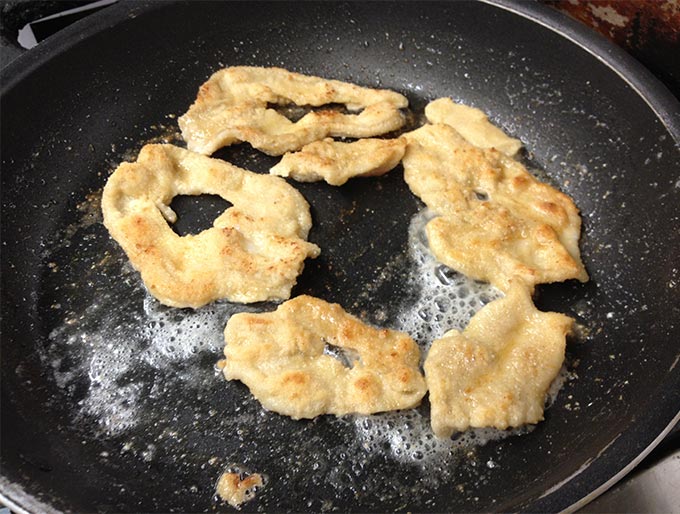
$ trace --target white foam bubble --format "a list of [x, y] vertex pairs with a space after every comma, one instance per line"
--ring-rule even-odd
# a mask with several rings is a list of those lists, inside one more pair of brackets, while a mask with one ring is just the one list
[[485, 445], [491, 441], [497, 441], [512, 436], [527, 433], [534, 429], [531, 425], [509, 430], [502, 430], [491, 428], [475, 428], [456, 434], [451, 438], [440, 438], [435, 436], [431, 428], [429, 417], [418, 410], [390, 412], [369, 416], [356, 416], [353, 420], [357, 438], [357, 443], [361, 450], [370, 453], [386, 453], [399, 462], [421, 466], [432, 467], [454, 460], [472, 447]]
[[[223, 329], [230, 316], [237, 312], [262, 310], [258, 307], [218, 302], [196, 310], [165, 307], [145, 292], [141, 304], [121, 309], [121, 295], [130, 294], [131, 300], [137, 302], [139, 288], [143, 288], [137, 274], [128, 263], [119, 270], [120, 283], [126, 283], [122, 290], [104, 291], [80, 313], [66, 314], [63, 323], [53, 330], [49, 337], [51, 345], [42, 357], [52, 368], [57, 384], [66, 391], [74, 393], [86, 378], [87, 391], [78, 403], [81, 414], [94, 418], [106, 433], [122, 433], [139, 424], [145, 398], [163, 395], [155, 381], [150, 387], [143, 371], [149, 368], [163, 374], [163, 383], [176, 382], [193, 387], [201, 387], [221, 378], [200, 365], [183, 367], [181, 372], [167, 373], [176, 364], [186, 362], [205, 352], [219, 360], [223, 346]], [[473, 315], [486, 304], [503, 295], [492, 286], [474, 281], [436, 262], [429, 250], [424, 228], [433, 215], [424, 209], [413, 217], [409, 227], [409, 266], [406, 281], [413, 291], [414, 302], [403, 305], [392, 328], [408, 332], [420, 345], [425, 356], [432, 341], [452, 329], [463, 330]], [[362, 451], [385, 452], [396, 460], [415, 464], [436, 465], [454, 460], [460, 449], [503, 438], [519, 432], [488, 429], [469, 430], [452, 440], [434, 437], [426, 408], [412, 410], [346, 419], [356, 433], [356, 447]], [[551, 389], [551, 402], [565, 379], [565, 369]], [[244, 402], [251, 402], [250, 397], [244, 397]]]
[[358, 439], [358, 445], [367, 453], [380, 452], [387, 453], [397, 461], [417, 463], [429, 459], [440, 459], [451, 455], [453, 448], [450, 440], [435, 438], [429, 424], [429, 417], [425, 416], [416, 410], [392, 412], [369, 416], [358, 416], [353, 419]]
[[222, 333], [227, 320], [233, 313], [255, 309], [251, 307], [227, 303], [218, 303], [199, 309], [174, 309], [163, 306], [147, 293], [138, 312], [124, 316], [120, 314], [120, 292], [108, 292], [98, 297], [97, 301], [89, 305], [81, 315], [68, 319], [49, 334], [51, 344], [43, 358], [51, 365], [57, 385], [67, 392], [74, 393], [84, 379], [88, 379], [87, 392], [78, 402], [80, 414], [96, 419], [99, 426], [107, 433], [121, 433], [139, 424], [142, 394], [155, 395], [154, 383], [149, 391], [148, 377], [142, 376], [145, 367], [164, 373], [164, 384], [179, 381], [197, 388], [217, 379], [215, 374], [198, 366], [184, 366], [181, 372], [168, 373], [173, 363], [181, 363], [198, 356], [201, 352], [209, 352], [219, 359], [224, 343]]
[[142, 327], [142, 336], [149, 342], [149, 346], [144, 353], [144, 358], [151, 366], [160, 367], [166, 365], [168, 360], [184, 360], [192, 357], [205, 349], [217, 353], [224, 345], [222, 334], [227, 320], [233, 312], [246, 310], [246, 308], [226, 304], [210, 306], [195, 310], [180, 310], [164, 306], [147, 294], [144, 300], [143, 307], [145, 322]]
[[[414, 301], [403, 306], [397, 317], [396, 326], [389, 327], [409, 333], [419, 344], [424, 359], [433, 341], [452, 329], [463, 330], [474, 314], [491, 301], [502, 297], [503, 293], [491, 285], [473, 280], [437, 262], [429, 250], [425, 229], [426, 224], [434, 216], [427, 208], [414, 215], [409, 226], [409, 257], [411, 265], [407, 279], [409, 286], [418, 292]], [[437, 438], [431, 429], [429, 416], [420, 409], [354, 417], [354, 426], [360, 448], [368, 452], [387, 452], [392, 458], [401, 462], [427, 467], [438, 466], [443, 462], [450, 462], [466, 449], [532, 431], [534, 426], [530, 425], [510, 430], [500, 430], [492, 428], [469, 429], [450, 438]], [[549, 391], [547, 405], [551, 405], [568, 376], [567, 370], [564, 366]]]
[[409, 228], [409, 255], [412, 265], [407, 279], [410, 286], [420, 292], [412, 304], [404, 306], [397, 319], [397, 324], [394, 328], [407, 332], [417, 341], [425, 354], [433, 341], [452, 329], [463, 330], [473, 315], [487, 303], [503, 296], [501, 292], [491, 285], [473, 280], [437, 262], [429, 249], [425, 229], [426, 224], [434, 215], [427, 209], [423, 209], [412, 218]]

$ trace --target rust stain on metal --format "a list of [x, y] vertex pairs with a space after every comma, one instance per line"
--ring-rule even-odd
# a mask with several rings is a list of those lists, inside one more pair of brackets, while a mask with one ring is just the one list
[[680, 55], [680, 0], [542, 0], [547, 4], [563, 12], [599, 32], [632, 55], [648, 68], [677, 95], [680, 95], [680, 69], [677, 56]]
[[642, 48], [663, 41], [676, 44], [680, 41], [680, 0], [674, 0], [552, 0], [548, 0], [549, 4], [592, 27], [621, 46], [629, 48]]

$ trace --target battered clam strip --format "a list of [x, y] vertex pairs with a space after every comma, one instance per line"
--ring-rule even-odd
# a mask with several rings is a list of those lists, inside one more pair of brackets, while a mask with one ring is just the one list
[[330, 185], [339, 186], [347, 182], [350, 178], [382, 175], [394, 168], [401, 160], [405, 151], [406, 141], [400, 138], [396, 139], [363, 139], [349, 143], [341, 142], [328, 138], [321, 141], [314, 142], [303, 147], [299, 152], [286, 154], [278, 164], [271, 168], [270, 173], [277, 175], [287, 177], [303, 182], [312, 182], [324, 180]]
[[[164, 304], [177, 307], [199, 307], [214, 300], [224, 298], [237, 303], [287, 299], [307, 257], [317, 257], [320, 248], [305, 240], [311, 225], [309, 206], [302, 196], [282, 179], [268, 175], [261, 175], [241, 169], [223, 161], [211, 158], [170, 145], [147, 145], [141, 151], [136, 162], [122, 163], [110, 177], [104, 189], [102, 203], [104, 223], [114, 239], [121, 245], [151, 293]], [[201, 194], [219, 195], [233, 205], [216, 219], [212, 227], [196, 235], [179, 236], [167, 225], [177, 219], [169, 205], [175, 195], [197, 195]]]
[[[209, 155], [221, 147], [244, 141], [270, 155], [281, 155], [328, 136], [363, 138], [383, 134], [400, 128], [405, 121], [400, 109], [407, 107], [408, 101], [404, 96], [392, 91], [366, 88], [347, 83], [294, 73], [278, 68], [244, 67], [231, 67], [216, 72], [200, 88], [196, 101], [178, 121], [182, 134], [191, 150]], [[268, 104], [308, 106], [320, 106], [333, 103], [345, 105], [349, 111], [362, 111], [357, 114], [345, 114], [331, 110], [310, 112], [295, 123], [273, 109], [268, 108]]]
[[487, 115], [481, 110], [462, 104], [455, 103], [449, 98], [440, 98], [429, 103], [425, 108], [425, 113], [429, 122], [435, 124], [445, 124], [451, 126], [471, 144], [480, 148], [494, 148], [510, 157], [514, 156], [523, 145], [519, 140], [507, 136], [504, 132], [489, 121]]
[[475, 279], [488, 281], [502, 290], [507, 290], [511, 278], [518, 276], [531, 288], [534, 284], [562, 281], [574, 278], [587, 282], [588, 277], [580, 259], [579, 242], [581, 221], [576, 207], [568, 196], [537, 180], [518, 162], [493, 149], [484, 150], [471, 145], [450, 126], [441, 124], [425, 126], [404, 135], [408, 142], [403, 162], [405, 179], [412, 191], [440, 217], [433, 219], [426, 228], [431, 249], [437, 260]]
[[492, 427], [504, 429], [542, 421], [547, 390], [561, 368], [564, 357], [566, 335], [570, 330], [574, 320], [562, 314], [541, 312], [536, 309], [526, 288], [519, 284], [511, 286], [506, 297], [491, 302], [477, 313], [463, 332], [452, 330], [434, 342], [425, 361], [424, 366], [431, 404], [431, 423], [436, 436], [449, 437], [456, 431], [463, 431], [470, 427]]
[[420, 352], [415, 342], [405, 333], [368, 326], [344, 311], [341, 307], [310, 296], [299, 296], [284, 303], [274, 312], [258, 314], [240, 313], [231, 317], [225, 329], [225, 360], [221, 362], [225, 379], [242, 381], [265, 408], [295, 418], [311, 418], [323, 414], [333, 414], [340, 416], [351, 413], [368, 414], [377, 412], [411, 408], [419, 404], [426, 391], [425, 382], [419, 370]]

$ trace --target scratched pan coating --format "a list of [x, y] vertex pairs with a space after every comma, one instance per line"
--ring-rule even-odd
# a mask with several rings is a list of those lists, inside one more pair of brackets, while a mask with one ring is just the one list
[[[230, 510], [214, 497], [214, 483], [225, 468], [263, 473], [267, 482], [244, 510], [443, 511], [553, 511], [579, 504], [637, 460], [676, 417], [680, 396], [678, 358], [680, 292], [678, 208], [680, 204], [677, 103], [635, 63], [563, 17], [534, 5], [470, 3], [231, 3], [119, 3], [54, 37], [4, 70], [2, 96], [2, 494], [15, 505], [32, 511], [153, 512]], [[526, 146], [525, 160], [573, 198], [583, 213], [582, 252], [592, 281], [539, 287], [538, 305], [575, 316], [581, 329], [569, 346], [564, 385], [542, 423], [523, 435], [505, 438], [482, 432], [442, 445], [427, 432], [427, 407], [397, 416], [297, 421], [263, 411], [241, 383], [225, 383], [212, 369], [221, 352], [221, 331], [231, 313], [247, 309], [271, 310], [274, 305], [236, 306], [221, 302], [196, 312], [163, 308], [147, 296], [138, 277], [101, 224], [97, 197], [109, 173], [123, 159], [131, 160], [146, 141], [177, 141], [176, 117], [190, 106], [199, 85], [216, 69], [233, 64], [276, 66], [369, 86], [391, 88], [407, 96], [416, 115], [430, 99], [445, 95], [479, 107]], [[407, 326], [429, 280], [458, 288], [441, 310], [461, 313], [459, 321], [484, 302], [485, 288], [449, 274], [432, 279], [414, 263], [413, 223], [423, 206], [408, 192], [398, 168], [384, 177], [352, 181], [339, 189], [321, 184], [297, 184], [312, 206], [314, 226], [309, 238], [321, 246], [323, 255], [307, 265], [293, 294], [313, 294], [339, 303], [369, 322], [390, 326]], [[214, 199], [179, 199], [175, 205], [181, 215], [179, 230], [200, 230], [223, 205]], [[217, 152], [216, 156], [264, 173], [276, 160], [243, 145]], [[421, 316], [419, 337], [442, 321], [432, 309]]]

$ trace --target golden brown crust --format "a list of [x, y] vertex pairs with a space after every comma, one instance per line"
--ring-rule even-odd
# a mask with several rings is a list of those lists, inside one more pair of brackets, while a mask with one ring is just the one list
[[[343, 82], [298, 74], [279, 68], [267, 68], [242, 66], [226, 68], [215, 73], [200, 88], [196, 101], [178, 121], [184, 138], [191, 150], [209, 155], [221, 147], [245, 141], [269, 155], [281, 155], [286, 152], [300, 149], [304, 145], [328, 136], [364, 138], [383, 134], [400, 128], [405, 121], [399, 109], [408, 106], [406, 98], [396, 92], [366, 88]], [[272, 109], [267, 104], [289, 104], [319, 106], [331, 103], [344, 104], [351, 111], [363, 110], [358, 114], [344, 114], [331, 110], [310, 112], [295, 123]]]
[[[411, 408], [418, 405], [426, 391], [424, 380], [419, 370], [420, 353], [417, 344], [405, 333], [371, 327], [345, 312], [339, 305], [308, 296], [300, 296], [284, 303], [274, 312], [258, 314], [239, 313], [231, 317], [225, 329], [225, 357], [223, 372], [227, 380], [242, 380], [265, 408], [295, 418], [311, 418], [323, 414], [333, 414], [340, 416], [351, 413], [367, 414], [384, 411]], [[327, 343], [342, 352], [349, 362], [344, 364], [338, 359], [325, 353]]]
[[[198, 307], [220, 298], [244, 303], [288, 298], [306, 258], [318, 256], [319, 248], [305, 240], [311, 225], [308, 204], [296, 190], [277, 177], [256, 174], [236, 167], [228, 163], [169, 145], [147, 145], [141, 150], [136, 162], [121, 164], [108, 180], [103, 192], [102, 205], [105, 226], [125, 251], [134, 267], [139, 270], [149, 291], [164, 304], [179, 307]], [[202, 193], [218, 195], [234, 204], [215, 220], [212, 227], [196, 235], [179, 236], [167, 224], [177, 218], [168, 205], [175, 195], [197, 195]]]
[[574, 320], [562, 314], [541, 312], [536, 309], [523, 283], [511, 284], [506, 297], [491, 302], [477, 313], [463, 332], [452, 330], [434, 342], [424, 363], [425, 374], [430, 396], [432, 428], [438, 437], [449, 437], [454, 431], [463, 431], [470, 427], [492, 427], [504, 429], [542, 421], [547, 390], [561, 368], [564, 357], [566, 335], [570, 330]]
[[386, 173], [395, 167], [400, 161], [404, 154], [406, 142], [403, 138], [391, 139], [363, 139], [349, 143], [341, 142], [328, 138], [321, 141], [314, 142], [306, 145], [298, 152], [285, 154], [279, 163], [270, 169], [270, 173], [304, 182], [312, 182], [324, 180], [330, 185], [339, 186], [347, 182], [350, 178], [357, 177], [379, 176]]
[[575, 205], [568, 196], [537, 180], [518, 162], [493, 149], [484, 150], [471, 145], [449, 125], [425, 125], [403, 136], [408, 142], [403, 162], [405, 179], [412, 191], [439, 216], [428, 223], [427, 230], [431, 250], [439, 261], [476, 279], [488, 281], [506, 291], [512, 278], [520, 278], [529, 286], [574, 278], [585, 281], [589, 278], [581, 262], [578, 243], [580, 235], [581, 221]]

